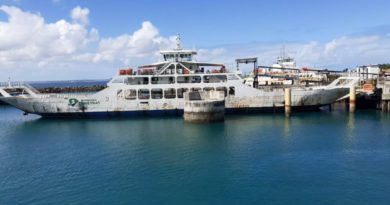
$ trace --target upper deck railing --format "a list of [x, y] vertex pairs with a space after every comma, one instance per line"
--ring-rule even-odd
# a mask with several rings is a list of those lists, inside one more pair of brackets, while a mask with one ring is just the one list
[[24, 89], [32, 92], [30, 94], [36, 93], [34, 94], [39, 94], [39, 91], [28, 84], [24, 82], [20, 81], [14, 82], [8, 81], [10, 82], [0, 82], [0, 88], [3, 89]]
[[22, 82], [0, 82], [0, 87], [3, 88], [19, 88], [25, 86], [26, 83]]

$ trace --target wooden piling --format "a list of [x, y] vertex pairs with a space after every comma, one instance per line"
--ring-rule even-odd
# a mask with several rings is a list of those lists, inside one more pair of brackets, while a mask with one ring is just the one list
[[285, 113], [286, 117], [289, 117], [291, 114], [291, 88], [285, 88]]
[[350, 88], [349, 99], [349, 111], [351, 112], [355, 112], [356, 108], [356, 90], [355, 86], [351, 86]]

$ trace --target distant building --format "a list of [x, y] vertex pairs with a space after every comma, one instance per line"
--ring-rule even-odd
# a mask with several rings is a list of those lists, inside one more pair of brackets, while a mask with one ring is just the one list
[[361, 78], [365, 80], [372, 79], [377, 79], [379, 74], [380, 74], [380, 70], [379, 65], [363, 65], [351, 70], [351, 73], [354, 73]]
[[390, 74], [390, 67], [385, 67], [387, 68], [381, 68], [381, 73], [384, 74]]

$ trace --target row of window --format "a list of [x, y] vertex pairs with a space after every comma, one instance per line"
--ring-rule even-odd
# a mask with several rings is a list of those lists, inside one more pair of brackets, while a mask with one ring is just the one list
[[[144, 85], [149, 84], [149, 81], [150, 81], [151, 84], [173, 84], [177, 82], [178, 83], [201, 83], [202, 81], [202, 77], [200, 76], [179, 76], [175, 79], [176, 78], [171, 76], [167, 76], [165, 77], [151, 77], [150, 80], [149, 79], [149, 77], [119, 77], [111, 81], [113, 82], [110, 83], [122, 83], [130, 85]], [[226, 82], [227, 80], [227, 76], [225, 75], [209, 75], [211, 76], [205, 75], [207, 76], [203, 76], [203, 83], [217, 83]]]
[[172, 59], [180, 57], [181, 58], [187, 58], [191, 59], [192, 55], [190, 54], [165, 54], [163, 55], [164, 59]]
[[[130, 100], [140, 99], [161, 99], [163, 98], [168, 99], [183, 98], [183, 93], [189, 91], [189, 90], [188, 88], [182, 88], [176, 89], [172, 88], [166, 89], [161, 89], [157, 88], [159, 89], [137, 89], [139, 90], [133, 89], [129, 89], [124, 91], [120, 90], [118, 91], [118, 95], [122, 95], [122, 91], [124, 94], [124, 98]], [[218, 87], [214, 89], [213, 87], [206, 87], [202, 90], [207, 91], [215, 90], [218, 91], [224, 91], [225, 95], [225, 98], [228, 94], [231, 95], [235, 95], [235, 88], [233, 87]], [[191, 88], [190, 91], [201, 91], [202, 89], [203, 88]]]

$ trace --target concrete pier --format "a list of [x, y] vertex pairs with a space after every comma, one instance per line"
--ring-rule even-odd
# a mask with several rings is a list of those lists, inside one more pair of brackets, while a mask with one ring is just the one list
[[291, 114], [291, 101], [292, 103], [291, 96], [291, 88], [285, 88], [285, 113], [286, 117], [289, 117]]
[[351, 112], [355, 112], [356, 108], [356, 88], [355, 86], [351, 86], [350, 88], [349, 99], [349, 111]]
[[225, 108], [224, 91], [194, 91], [192, 92], [188, 92], [184, 93], [184, 98], [185, 102], [184, 109], [184, 113], [183, 117], [186, 122], [199, 123], [206, 123], [220, 121], [224, 121]]
[[390, 80], [386, 80], [388, 81], [384, 81], [381, 85], [382, 90], [381, 105], [381, 110], [384, 112], [390, 112]]

